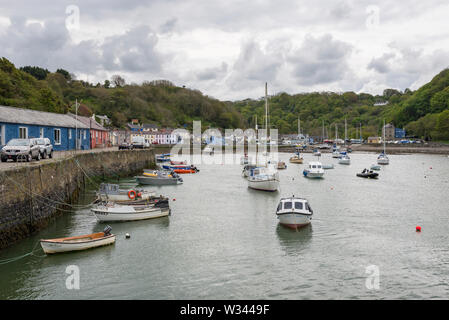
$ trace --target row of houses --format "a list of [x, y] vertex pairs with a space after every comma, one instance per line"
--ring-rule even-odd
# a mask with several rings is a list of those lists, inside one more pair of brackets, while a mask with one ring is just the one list
[[[97, 148], [102, 148], [119, 145], [125, 142], [130, 143], [134, 136], [144, 136], [146, 141], [150, 144], [175, 144], [180, 141], [180, 137], [174, 133], [174, 129], [166, 128], [159, 129], [156, 125], [150, 124], [141, 125], [129, 124], [125, 130], [121, 129], [109, 129], [101, 125], [110, 123], [109, 119], [105, 116], [94, 116], [90, 117], [78, 116], [70, 113], [66, 114], [60, 114], [20, 108], [4, 106], [0, 106], [0, 146], [4, 145], [10, 140], [16, 138], [49, 138], [54, 147], [55, 151], [71, 150], [76, 148], [82, 150]], [[100, 119], [101, 124], [96, 121], [97, 118]]]

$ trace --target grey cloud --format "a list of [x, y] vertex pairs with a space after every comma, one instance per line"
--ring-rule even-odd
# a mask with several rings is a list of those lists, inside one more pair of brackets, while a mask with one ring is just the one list
[[197, 80], [201, 81], [214, 80], [225, 75], [228, 69], [228, 65], [224, 62], [222, 62], [221, 66], [216, 68], [208, 68], [201, 71], [196, 74], [196, 76]]
[[165, 34], [170, 33], [174, 30], [178, 21], [178, 19], [177, 18], [173, 18], [168, 20], [159, 27], [159, 31], [161, 34]]
[[352, 49], [350, 45], [344, 42], [338, 40], [334, 40], [331, 35], [328, 34], [318, 38], [307, 36], [300, 48], [289, 55], [289, 61], [293, 66], [293, 75], [296, 79], [298, 84], [303, 85], [312, 85], [329, 83], [343, 79], [349, 68], [348, 63], [348, 59]]
[[368, 69], [371, 69], [376, 71], [380, 73], [386, 73], [390, 71], [390, 69], [389, 60], [395, 57], [395, 53], [386, 53], [381, 56], [382, 57], [377, 58], [373, 58], [369, 64], [368, 65]]

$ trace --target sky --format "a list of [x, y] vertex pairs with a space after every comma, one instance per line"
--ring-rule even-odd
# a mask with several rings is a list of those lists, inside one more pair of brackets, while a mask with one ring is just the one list
[[202, 0], [108, 0], [70, 0], [10, 1], [0, 0], [0, 56], [5, 57], [19, 67], [27, 65], [44, 67], [53, 72], [60, 68], [66, 69], [80, 79], [95, 83], [108, 79], [119, 73], [129, 84], [166, 78], [177, 85], [200, 90], [206, 95], [222, 100], [240, 100], [248, 98], [261, 98], [264, 94], [264, 83], [268, 82], [269, 94], [321, 91], [349, 91], [379, 94], [386, 88], [405, 89], [416, 89], [428, 82], [438, 73], [449, 66], [449, 0], [366, 1], [362, 0], [323, 1], [279, 0], [275, 1], [257, 0], [253, 1], [229, 0], [224, 1]]

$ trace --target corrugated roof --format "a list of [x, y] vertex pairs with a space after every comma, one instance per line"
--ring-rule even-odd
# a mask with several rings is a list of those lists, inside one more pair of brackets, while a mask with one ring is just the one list
[[84, 129], [89, 129], [89, 127], [66, 114], [61, 114], [39, 111], [14, 107], [0, 106], [0, 122], [23, 124], [36, 125], [59, 127], [75, 128], [76, 127]]

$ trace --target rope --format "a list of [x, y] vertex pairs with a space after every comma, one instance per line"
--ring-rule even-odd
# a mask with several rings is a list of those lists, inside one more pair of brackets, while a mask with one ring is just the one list
[[24, 258], [28, 256], [43, 257], [46, 255], [42, 256], [34, 254], [34, 251], [36, 251], [36, 247], [40, 242], [41, 241], [37, 241], [33, 248], [30, 252], [16, 257], [0, 260], [0, 265], [2, 265], [14, 262]]

